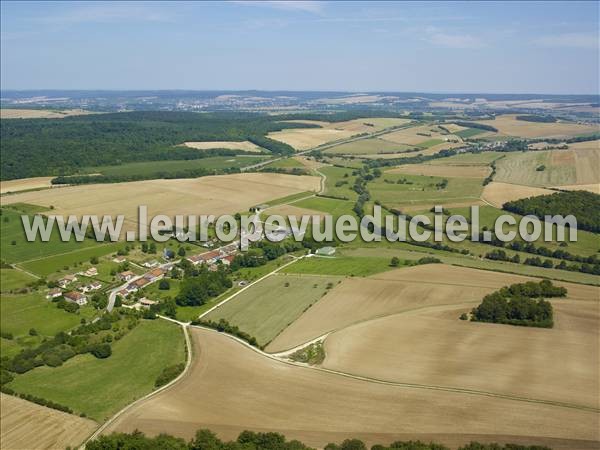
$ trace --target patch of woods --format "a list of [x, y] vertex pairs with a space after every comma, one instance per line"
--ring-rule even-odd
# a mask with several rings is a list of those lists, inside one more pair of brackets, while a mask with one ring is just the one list
[[517, 115], [516, 120], [532, 122], [545, 123], [553, 123], [558, 122], [556, 118], [550, 115]]
[[182, 373], [185, 368], [185, 363], [180, 363], [174, 365], [168, 366], [164, 368], [155, 381], [155, 387], [157, 388], [167, 384], [176, 378]]
[[473, 128], [494, 132], [498, 132], [498, 129], [490, 125], [478, 123], [479, 122], [461, 121], [454, 121], [453, 123], [459, 126], [467, 128]]
[[566, 191], [553, 194], [539, 196], [508, 202], [503, 205], [503, 209], [507, 211], [522, 215], [534, 215], [543, 220], [546, 215], [563, 215], [561, 216], [573, 215], [577, 220], [577, 225], [579, 229], [600, 233], [600, 195], [586, 191]]
[[298, 350], [290, 355], [289, 358], [294, 361], [303, 363], [311, 365], [317, 365], [321, 364], [324, 360], [326, 355], [322, 341], [318, 341]]
[[[99, 437], [86, 444], [86, 450], [107, 450], [128, 449], [161, 450], [167, 449], [174, 450], [312, 450], [312, 448], [297, 440], [288, 441], [283, 434], [272, 432], [261, 432], [245, 431], [241, 432], [236, 440], [225, 442], [218, 438], [216, 434], [207, 429], [200, 429], [189, 442], [165, 433], [162, 433], [155, 437], [148, 437], [138, 430], [131, 433], [114, 433]], [[445, 445], [433, 442], [411, 441], [396, 441], [388, 445], [373, 445], [370, 450], [450, 450]], [[472, 442], [458, 448], [458, 450], [551, 450], [547, 447], [541, 446], [526, 446], [515, 444], [484, 444], [477, 442]], [[325, 446], [324, 450], [367, 450], [367, 445], [359, 439], [346, 439], [340, 444], [330, 443]]]
[[260, 349], [264, 349], [258, 342], [255, 337], [241, 330], [237, 326], [230, 324], [226, 319], [221, 319], [217, 322], [210, 320], [196, 319], [191, 322], [192, 325], [196, 325], [205, 327], [213, 329], [239, 338], [245, 341], [249, 344]]
[[[548, 328], [553, 328], [553, 309], [551, 303], [543, 298], [565, 297], [567, 293], [566, 287], [554, 286], [550, 280], [544, 280], [538, 283], [530, 282], [514, 284], [487, 295], [483, 298], [482, 303], [471, 311], [471, 321], [497, 323], [521, 326]], [[461, 319], [466, 320], [469, 316], [462, 314]]]
[[[2, 180], [51, 175], [61, 176], [81, 173], [82, 169], [96, 166], [119, 165], [127, 162], [200, 159], [213, 156], [229, 156], [244, 152], [221, 149], [200, 152], [195, 149], [188, 148], [178, 145], [184, 142], [199, 141], [249, 141], [268, 150], [273, 154], [282, 155], [294, 154], [294, 149], [286, 144], [266, 137], [267, 133], [288, 128], [307, 128], [313, 125], [281, 122], [279, 117], [247, 113], [213, 113], [203, 114], [184, 112], [154, 111], [129, 112], [67, 117], [59, 119], [39, 119], [5, 120], [0, 123], [0, 132], [2, 136], [2, 145], [0, 151], [0, 167]], [[94, 182], [109, 182], [107, 177]]]

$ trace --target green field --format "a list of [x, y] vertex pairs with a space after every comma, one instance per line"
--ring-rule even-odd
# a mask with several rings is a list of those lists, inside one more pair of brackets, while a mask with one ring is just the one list
[[335, 257], [317, 257], [305, 258], [298, 262], [283, 269], [283, 273], [312, 274], [317, 275], [354, 276], [363, 277], [394, 269], [390, 265], [391, 258], [373, 256], [366, 258], [362, 257], [344, 256], [340, 255]]
[[45, 277], [66, 267], [72, 267], [76, 264], [83, 263], [89, 263], [90, 258], [94, 256], [99, 257], [113, 253], [124, 246], [124, 243], [97, 243], [92, 247], [82, 248], [70, 251], [70, 252], [47, 257], [43, 257], [20, 264], [25, 269], [40, 276]]
[[204, 168], [209, 170], [231, 168], [239, 168], [258, 163], [268, 158], [249, 155], [237, 155], [235, 156], [225, 156], [211, 157], [194, 160], [173, 160], [159, 161], [137, 162], [106, 166], [89, 167], [82, 170], [83, 173], [100, 173], [107, 176], [144, 176], [153, 175], [157, 173], [166, 173]]
[[16, 295], [4, 294], [0, 297], [0, 329], [4, 332], [10, 332], [16, 337], [28, 334], [30, 328], [34, 328], [40, 334], [46, 336], [53, 336], [60, 331], [64, 331], [79, 325], [82, 318], [89, 318], [96, 314], [95, 310], [90, 306], [86, 306], [80, 309], [79, 313], [70, 313], [58, 308], [56, 304], [46, 299], [44, 292], [35, 292]]
[[77, 413], [83, 413], [101, 423], [126, 405], [153, 390], [155, 381], [163, 368], [183, 362], [185, 358], [184, 341], [181, 327], [162, 320], [144, 321], [124, 337], [112, 345], [113, 353], [108, 359], [98, 359], [89, 354], [76, 356], [57, 368], [40, 367], [17, 377], [9, 385], [14, 391], [27, 393], [69, 406]]
[[[444, 188], [439, 188], [435, 185], [444, 181], [444, 177], [414, 175], [392, 174], [384, 172], [383, 176], [367, 184], [373, 200], [377, 200], [391, 207], [401, 207], [419, 205], [428, 208], [437, 204], [444, 204], [460, 202], [478, 201], [483, 188], [481, 179], [470, 178], [447, 178], [449, 184]], [[397, 184], [398, 180], [405, 180], [411, 184]]]
[[328, 285], [332, 287], [336, 285], [341, 278], [324, 276], [273, 275], [260, 282], [241, 293], [230, 301], [209, 314], [206, 318], [213, 320], [225, 319], [256, 338], [260, 345], [266, 345], [284, 329], [296, 319], [311, 305], [320, 299], [327, 291]]
[[330, 214], [335, 217], [338, 217], [345, 214], [355, 215], [352, 209], [355, 202], [328, 198], [326, 197], [312, 197], [293, 203], [294, 206], [310, 209]]
[[28, 274], [18, 270], [12, 269], [0, 269], [0, 289], [2, 293], [9, 292], [15, 289], [21, 288], [25, 286], [29, 283], [36, 281], [36, 278]]
[[[575, 165], [555, 165], [551, 164], [551, 157], [552, 153], [549, 151], [531, 151], [527, 152], [514, 152], [499, 160], [496, 164], [496, 173], [494, 177], [494, 181], [533, 186], [552, 186], [573, 184], [577, 183], [577, 176]], [[535, 170], [541, 166], [545, 166], [545, 170], [541, 171]]]
[[371, 138], [367, 139], [361, 139], [338, 145], [325, 150], [324, 153], [330, 155], [336, 154], [359, 155], [387, 153], [399, 153], [404, 152], [415, 147], [404, 144], [400, 144], [388, 141], [378, 138]]
[[264, 166], [264, 168], [272, 168], [291, 169], [295, 168], [304, 169], [305, 167], [301, 162], [295, 159], [290, 157], [291, 158], [286, 158], [275, 161]]
[[416, 146], [423, 149], [426, 149], [445, 142], [444, 140], [440, 139], [430, 139], [417, 144]]
[[[357, 196], [356, 192], [351, 188], [354, 182], [355, 176], [352, 175], [353, 169], [330, 166], [324, 167], [318, 170], [327, 177], [325, 189], [325, 194], [342, 198], [346, 198], [354, 201]], [[344, 182], [344, 181], [348, 183], [340, 186], [336, 186], [336, 182]]]
[[486, 132], [486, 131], [481, 129], [475, 128], [468, 128], [454, 133], [452, 133], [464, 139], [472, 137]]
[[66, 242], [61, 241], [59, 234], [54, 226], [49, 242], [42, 242], [40, 238], [33, 242], [27, 242], [20, 215], [24, 213], [33, 214], [32, 208], [42, 211], [42, 208], [29, 205], [23, 206], [27, 211], [18, 210], [6, 207], [2, 207], [2, 219], [0, 227], [0, 258], [10, 263], [15, 263], [85, 248], [88, 248], [99, 245], [95, 242], [87, 239], [80, 243], [73, 240]]

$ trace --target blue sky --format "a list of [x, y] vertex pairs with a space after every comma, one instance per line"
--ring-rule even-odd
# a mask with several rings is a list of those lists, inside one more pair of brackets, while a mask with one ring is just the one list
[[218, 2], [187, 3], [21, 2], [1, 1], [1, 89], [236, 89], [538, 93], [599, 93], [599, 2], [486, 2], [482, 3], [440, 2]]

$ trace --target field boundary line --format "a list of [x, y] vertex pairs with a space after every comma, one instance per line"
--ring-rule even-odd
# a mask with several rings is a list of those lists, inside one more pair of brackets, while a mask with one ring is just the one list
[[188, 330], [189, 326], [188, 324], [162, 316], [157, 316], [161, 319], [175, 323], [182, 327], [184, 338], [186, 354], [186, 364], [183, 371], [174, 379], [168, 383], [128, 404], [105, 422], [90, 436], [83, 442], [79, 448], [81, 450], [85, 450], [87, 443], [101, 435], [103, 431], [122, 415], [142, 401], [146, 400], [169, 388], [185, 376], [191, 366], [193, 355], [193, 350]]
[[543, 404], [550, 406], [555, 406], [581, 410], [598, 413], [600, 414], [600, 408], [596, 408], [588, 406], [556, 401], [539, 399], [524, 397], [508, 394], [504, 394], [457, 387], [452, 387], [411, 383], [394, 382], [337, 371], [320, 367], [310, 366], [305, 364], [279, 358], [271, 354], [265, 352], [251, 345], [245, 341], [235, 336], [207, 327], [196, 325], [192, 325], [189, 327], [202, 329], [221, 334], [249, 348], [259, 354], [263, 356], [278, 362], [293, 366], [327, 373], [367, 382], [398, 387], [402, 388], [432, 390], [484, 396], [515, 401]]

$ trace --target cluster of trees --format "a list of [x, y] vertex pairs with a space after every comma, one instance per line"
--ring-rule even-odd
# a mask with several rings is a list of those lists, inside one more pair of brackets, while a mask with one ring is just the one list
[[219, 295], [232, 287], [232, 282], [223, 266], [214, 272], [209, 271], [207, 267], [203, 264], [197, 269], [190, 269], [187, 265], [184, 270], [186, 275], [181, 283], [179, 292], [175, 300], [176, 304], [182, 306], [196, 306], [203, 305], [208, 300]]
[[532, 214], [543, 220], [546, 215], [560, 215], [564, 216], [571, 215], [575, 216], [577, 220], [577, 224], [579, 229], [600, 233], [600, 195], [586, 191], [566, 191], [557, 193], [529, 198], [508, 202], [503, 205], [503, 209], [507, 211], [522, 215], [527, 215]]
[[461, 121], [454, 121], [455, 124], [462, 127], [471, 128], [481, 129], [482, 130], [494, 132], [498, 132], [498, 129], [490, 125], [478, 123], [479, 122]]
[[[126, 311], [117, 311], [103, 315], [101, 319], [92, 323], [83, 323], [69, 333], [60, 332], [50, 339], [46, 339], [36, 347], [26, 348], [12, 358], [2, 357], [0, 361], [0, 368], [12, 372], [21, 374], [40, 366], [58, 367], [71, 358], [79, 354], [90, 353], [98, 358], [107, 358], [112, 354], [110, 342], [121, 338], [127, 331], [121, 329], [118, 323], [124, 317], [128, 318], [128, 330], [132, 329], [138, 324], [137, 312], [132, 310]], [[112, 334], [106, 331], [115, 332], [114, 339]]]
[[501, 289], [484, 297], [481, 304], [471, 311], [471, 320], [475, 321], [547, 328], [553, 328], [553, 312], [552, 305], [543, 297], [564, 297], [567, 292], [565, 288], [554, 286], [549, 280], [544, 280], [540, 283], [530, 282], [515, 284]]
[[[137, 430], [131, 433], [117, 433], [101, 436], [86, 444], [86, 450], [118, 450], [122, 449], [159, 450], [167, 449], [176, 450], [313, 450], [301, 442], [296, 440], [288, 441], [283, 434], [271, 432], [261, 432], [243, 431], [235, 441], [224, 442], [211, 431], [206, 429], [196, 431], [195, 437], [188, 442], [182, 439], [166, 434], [161, 434], [155, 437], [147, 437], [141, 432]], [[432, 442], [427, 443], [420, 441], [396, 441], [386, 446], [382, 445], [373, 445], [370, 450], [449, 450], [447, 446]], [[551, 450], [542, 446], [526, 446], [514, 444], [484, 444], [477, 442], [473, 442], [461, 447], [457, 450]], [[347, 439], [340, 444], [331, 443], [324, 446], [325, 450], [367, 450], [367, 446], [363, 441], [356, 439]]]
[[178, 375], [182, 373], [185, 368], [185, 363], [179, 363], [181, 364], [172, 365], [164, 368], [155, 381], [155, 387], [159, 387], [164, 385], [175, 379]]
[[554, 117], [550, 115], [517, 115], [516, 120], [532, 122], [547, 123], [553, 123], [557, 121], [558, 120]]
[[[202, 114], [183, 112], [155, 111], [133, 112], [75, 116], [58, 119], [36, 119], [1, 121], [0, 130], [3, 139], [0, 154], [1, 178], [5, 180], [36, 176], [76, 174], [86, 167], [117, 165], [128, 162], [141, 161], [200, 159], [209, 156], [238, 154], [230, 149], [221, 149], [205, 152], [178, 145], [190, 141], [239, 141], [248, 140], [269, 150], [275, 154], [294, 154], [294, 149], [288, 145], [265, 137], [267, 133], [285, 128], [308, 127], [312, 125], [293, 123], [282, 123], [278, 117], [259, 114], [243, 113], [218, 113]], [[98, 178], [95, 182], [109, 182]]]
[[241, 330], [237, 326], [230, 324], [226, 319], [221, 319], [217, 322], [210, 320], [196, 319], [192, 321], [192, 325], [198, 325], [203, 326], [217, 330], [217, 331], [226, 333], [237, 337], [247, 342], [251, 345], [258, 348], [262, 349], [255, 337]]

